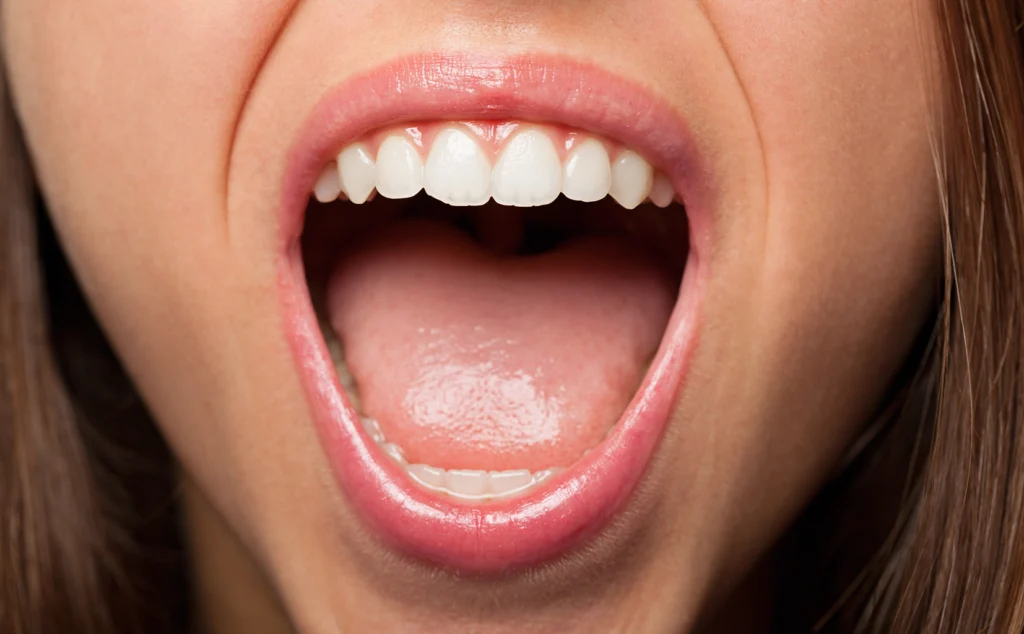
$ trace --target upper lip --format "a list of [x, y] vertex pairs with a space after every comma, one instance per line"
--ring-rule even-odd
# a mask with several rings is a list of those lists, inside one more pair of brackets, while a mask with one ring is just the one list
[[[597, 532], [625, 504], [641, 478], [673, 409], [695, 342], [704, 275], [701, 257], [708, 250], [710, 214], [705, 212], [711, 183], [707, 181], [686, 123], [668, 105], [634, 83], [596, 67], [570, 59], [532, 55], [491, 58], [466, 54], [432, 54], [405, 58], [345, 81], [328, 92], [312, 113], [290, 156], [279, 220], [280, 249], [278, 272], [285, 330], [324, 450], [337, 480], [352, 506], [389, 546], [414, 557], [446, 567], [476, 573], [492, 573], [548, 561]], [[413, 485], [392, 462], [380, 459], [353, 409], [347, 404], [317, 325], [306, 286], [299, 245], [307, 199], [318, 174], [344, 144], [368, 131], [403, 120], [483, 119], [535, 120], [563, 124], [609, 136], [640, 152], [669, 176], [686, 205], [690, 226], [690, 253], [679, 299], [658, 353], [634, 399], [610, 437], [563, 474], [523, 497], [477, 506], [455, 503]]]

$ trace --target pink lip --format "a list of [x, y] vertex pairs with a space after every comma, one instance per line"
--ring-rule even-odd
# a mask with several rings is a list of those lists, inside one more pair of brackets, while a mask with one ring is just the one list
[[[495, 574], [552, 560], [595, 534], [624, 507], [641, 478], [661, 438], [682, 385], [695, 343], [704, 275], [700, 255], [707, 253], [711, 222], [705, 206], [711, 187], [702, 170], [687, 126], [669, 106], [635, 84], [595, 67], [558, 57], [529, 56], [492, 58], [462, 55], [425, 55], [407, 58], [344, 82], [330, 91], [314, 111], [291, 154], [280, 218], [281, 249], [278, 268], [285, 329], [322, 443], [336, 480], [354, 509], [381, 540], [394, 550], [441, 567], [477, 574]], [[690, 253], [678, 301], [658, 353], [642, 385], [611, 435], [579, 462], [523, 497], [477, 505], [459, 503], [416, 486], [365, 434], [358, 415], [345, 398], [313, 312], [305, 280], [299, 243], [306, 204], [316, 176], [347, 141], [376, 128], [403, 120], [476, 119], [512, 118], [554, 122], [604, 134], [636, 149], [669, 175], [686, 202], [691, 238]]]

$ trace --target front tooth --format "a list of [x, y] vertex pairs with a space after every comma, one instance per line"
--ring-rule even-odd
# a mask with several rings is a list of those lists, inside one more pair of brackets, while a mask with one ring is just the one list
[[342, 191], [344, 191], [351, 202], [361, 204], [367, 201], [375, 186], [377, 169], [375, 162], [366, 147], [362, 144], [354, 144], [342, 150], [337, 159], [338, 172]]
[[314, 195], [317, 201], [321, 203], [327, 203], [337, 199], [341, 192], [341, 187], [336, 166], [334, 163], [327, 166], [318, 179], [314, 187]]
[[554, 145], [545, 133], [539, 130], [529, 129], [518, 134], [507, 145], [494, 169], [492, 181], [492, 196], [498, 204], [522, 207], [548, 205], [555, 200], [561, 191], [562, 169], [560, 160]]
[[650, 194], [650, 198], [653, 204], [660, 208], [666, 208], [671, 204], [675, 196], [674, 190], [671, 182], [664, 173], [658, 172], [655, 176]]
[[448, 470], [445, 475], [445, 488], [452, 493], [456, 495], [469, 497], [472, 496], [481, 496], [487, 493], [487, 472], [480, 470]]
[[525, 470], [491, 471], [489, 474], [489, 489], [492, 494], [497, 495], [501, 495], [522, 489], [530, 485], [533, 481], [533, 476], [530, 471]]
[[483, 205], [490, 199], [491, 167], [481, 148], [473, 138], [458, 128], [449, 127], [442, 130], [435, 139], [425, 167], [424, 187], [427, 194], [449, 205], [456, 206]]
[[628, 150], [623, 152], [612, 165], [612, 182], [610, 192], [611, 196], [623, 207], [627, 209], [634, 209], [648, 197], [653, 184], [653, 170], [650, 164], [636, 153]]
[[430, 488], [437, 489], [444, 488], [446, 471], [443, 469], [424, 464], [414, 464], [407, 467], [408, 472], [412, 478], [421, 484]]
[[565, 165], [563, 187], [562, 191], [567, 198], [582, 202], [594, 202], [602, 199], [608, 195], [612, 180], [610, 160], [603, 144], [595, 139], [588, 139], [573, 149]]
[[387, 198], [396, 199], [409, 198], [416, 195], [423, 188], [423, 161], [416, 147], [402, 135], [396, 134], [386, 138], [379, 148], [376, 164], [376, 188], [379, 194]]

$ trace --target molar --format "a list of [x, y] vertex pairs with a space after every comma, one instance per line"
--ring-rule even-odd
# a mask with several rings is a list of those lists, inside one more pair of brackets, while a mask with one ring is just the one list
[[658, 172], [655, 176], [649, 196], [652, 203], [660, 208], [665, 208], [672, 204], [675, 194], [671, 181], [664, 173]]
[[341, 192], [341, 184], [339, 180], [337, 167], [333, 164], [329, 164], [323, 171], [317, 181], [314, 188], [314, 195], [317, 201], [321, 203], [327, 203], [336, 200]]

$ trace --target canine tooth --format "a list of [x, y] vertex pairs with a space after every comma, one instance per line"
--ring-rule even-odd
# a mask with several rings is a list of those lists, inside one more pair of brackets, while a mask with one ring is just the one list
[[386, 442], [381, 447], [387, 455], [400, 465], [407, 465], [406, 460], [400, 447], [394, 443]]
[[423, 186], [424, 165], [418, 150], [402, 135], [396, 134], [388, 137], [383, 141], [379, 149], [376, 164], [376, 188], [379, 194], [387, 198], [396, 199], [410, 198], [420, 192]]
[[480, 470], [448, 470], [445, 475], [445, 488], [452, 493], [459, 496], [480, 496], [487, 493], [487, 472]]
[[327, 203], [337, 199], [341, 191], [341, 186], [336, 167], [333, 163], [326, 167], [319, 177], [314, 187], [314, 195], [317, 201], [321, 203]]
[[408, 472], [412, 478], [421, 484], [430, 488], [439, 489], [444, 488], [445, 484], [445, 477], [446, 473], [444, 469], [424, 464], [414, 464], [407, 467]]
[[515, 136], [504, 149], [493, 171], [492, 186], [492, 196], [498, 204], [522, 207], [548, 205], [555, 200], [561, 192], [562, 168], [558, 154], [554, 145], [544, 132], [534, 129], [528, 129]]
[[384, 443], [385, 439], [382, 429], [377, 421], [371, 418], [363, 418], [362, 420], [363, 426], [368, 435], [377, 443], [380, 444]]
[[500, 495], [510, 493], [527, 487], [533, 483], [533, 476], [529, 470], [509, 470], [507, 471], [491, 471], [488, 475], [490, 492], [496, 495]]
[[591, 138], [586, 140], [572, 150], [565, 164], [564, 170], [562, 192], [568, 199], [584, 202], [595, 202], [607, 196], [610, 190], [612, 178], [610, 160], [607, 152], [601, 142]]
[[634, 152], [628, 150], [621, 153], [612, 165], [612, 182], [610, 192], [611, 196], [623, 207], [627, 209], [634, 209], [648, 197], [653, 183], [653, 169], [647, 161]]
[[452, 206], [471, 206], [483, 205], [490, 199], [491, 167], [479, 144], [468, 134], [456, 127], [447, 127], [441, 131], [435, 139], [426, 163], [424, 177], [424, 188], [428, 195]]
[[341, 189], [352, 203], [359, 204], [366, 202], [374, 190], [375, 186], [377, 169], [376, 164], [364, 144], [354, 144], [347, 147], [338, 155], [337, 163]]
[[664, 173], [658, 172], [655, 176], [649, 197], [652, 203], [660, 208], [665, 208], [672, 204], [675, 194], [672, 183]]

